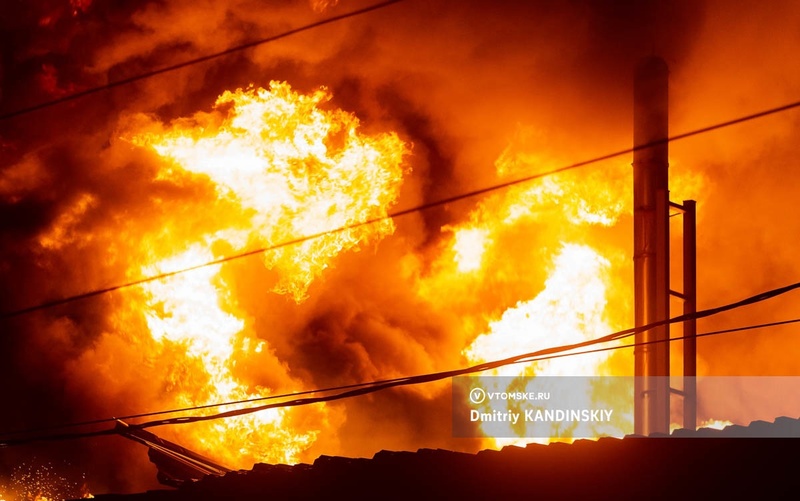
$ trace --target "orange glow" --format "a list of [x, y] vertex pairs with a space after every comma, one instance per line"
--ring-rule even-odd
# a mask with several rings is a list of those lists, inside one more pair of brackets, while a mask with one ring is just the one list
[[314, 11], [318, 12], [322, 12], [328, 9], [337, 5], [339, 0], [310, 0], [311, 6]]
[[727, 420], [710, 419], [702, 421], [698, 426], [697, 429], [706, 428], [721, 430], [725, 429], [726, 427], [734, 425], [734, 423]]
[[[421, 281], [420, 293], [431, 299], [454, 296], [454, 291], [478, 290], [473, 300], [450, 300], [449, 308], [462, 312], [464, 329], [473, 332], [462, 353], [470, 365], [501, 359], [550, 347], [587, 341], [628, 326], [632, 313], [624, 303], [608, 308], [616, 298], [631, 292], [623, 277], [629, 264], [620, 248], [586, 238], [590, 227], [614, 227], [631, 212], [631, 202], [625, 187], [631, 183], [629, 165], [617, 162], [596, 170], [551, 176], [490, 195], [482, 200], [470, 214], [467, 222], [445, 228], [452, 234], [449, 251], [443, 252], [432, 274]], [[485, 374], [514, 377], [630, 375], [629, 361], [615, 358], [612, 351], [502, 367]], [[515, 177], [535, 172], [548, 163], [517, 139], [502, 152], [495, 165], [499, 177]], [[588, 429], [572, 429], [574, 436], [621, 436], [633, 430], [632, 409], [630, 413], [619, 412], [613, 423], [596, 424], [580, 423]], [[495, 446], [551, 441], [522, 437], [535, 435], [564, 434], [565, 430], [544, 430], [531, 428], [544, 423], [527, 423], [528, 429], [516, 428], [508, 422], [506, 433], [520, 438], [496, 438], [489, 441]], [[595, 406], [611, 402], [618, 403], [623, 396], [605, 394], [599, 389], [585, 395], [574, 395], [576, 405]], [[505, 392], [513, 388], [494, 388], [498, 381], [485, 377], [480, 379], [486, 391]], [[492, 292], [492, 285], [509, 287], [517, 293], [506, 297]], [[525, 391], [515, 379], [513, 391]]]
[[[697, 202], [697, 310], [705, 310], [786, 285], [800, 270], [794, 238], [800, 231], [795, 201], [800, 182], [791, 170], [800, 150], [800, 107], [789, 106], [800, 92], [800, 65], [788, 64], [800, 50], [800, 2], [408, 2], [320, 0], [256, 2], [37, 0], [5, 3], [20, 6], [2, 22], [15, 43], [6, 44], [0, 66], [0, 297], [0, 369], [15, 382], [2, 387], [9, 409], [0, 420], [0, 432], [125, 416], [127, 424], [240, 410], [245, 404], [209, 407], [225, 401], [258, 400], [253, 406], [317, 396], [312, 390], [453, 370], [537, 350], [585, 341], [634, 326], [633, 114], [635, 66], [642, 57], [659, 56], [669, 64], [669, 145], [669, 200]], [[370, 457], [382, 450], [440, 449], [467, 452], [534, 441], [518, 422], [508, 438], [493, 438], [469, 421], [470, 438], [453, 436], [450, 380], [205, 422], [148, 427], [153, 433], [236, 470], [258, 463], [311, 463], [321, 456]], [[737, 331], [741, 327], [795, 318], [798, 293], [697, 320], [697, 332], [732, 331], [697, 339], [697, 376], [795, 376], [800, 341], [792, 324]], [[139, 491], [155, 487], [154, 468], [143, 445], [110, 437], [41, 446], [44, 460], [70, 456], [76, 462], [59, 470], [88, 472], [92, 492]], [[746, 398], [698, 385], [696, 412], [711, 427], [798, 415], [790, 400], [760, 391]], [[525, 377], [634, 376], [633, 347], [499, 368], [523, 387]], [[561, 434], [559, 439], [633, 433], [631, 395], [606, 390], [574, 396], [583, 406], [615, 408], [614, 422]], [[683, 312], [682, 214], [673, 204], [669, 220], [671, 317]], [[683, 341], [670, 344], [672, 385], [681, 389]], [[672, 393], [670, 421], [682, 422], [683, 398]], [[20, 501], [19, 491], [0, 480], [0, 501]], [[31, 489], [24, 501], [38, 495], [60, 500], [57, 492]], [[204, 409], [164, 415], [157, 412], [187, 407]], [[668, 328], [674, 338], [683, 335], [681, 324]], [[26, 459], [12, 450], [7, 463]]]
[[[696, 429], [709, 428], [709, 429], [722, 430], [729, 426], [733, 425], [734, 423], [730, 421], [725, 420], [713, 419], [702, 420], [697, 426]], [[683, 429], [683, 425], [679, 423], [673, 422], [670, 425], [670, 433], [676, 430]]]
[[60, 214], [46, 233], [39, 236], [39, 244], [44, 248], [50, 250], [56, 250], [64, 246], [75, 242], [75, 236], [73, 230], [75, 226], [92, 206], [96, 204], [96, 198], [90, 195], [84, 194], [75, 202], [69, 210]]
[[[158, 174], [157, 179], [168, 179], [187, 171], [205, 175], [214, 182], [219, 198], [235, 201], [243, 212], [230, 222], [223, 239], [240, 248], [249, 243], [272, 245], [386, 216], [388, 207], [396, 201], [403, 172], [401, 164], [407, 149], [395, 134], [367, 137], [357, 133], [359, 121], [350, 113], [322, 110], [317, 106], [331, 98], [323, 88], [309, 95], [296, 94], [286, 83], [272, 82], [269, 89], [252, 88], [223, 93], [216, 101], [214, 113], [198, 113], [190, 119], [177, 120], [168, 129], [146, 117], [139, 117], [130, 138], [134, 144], [151, 148], [168, 161]], [[393, 221], [387, 220], [334, 233], [269, 252], [265, 256], [265, 266], [282, 272], [278, 291], [291, 293], [298, 302], [305, 297], [307, 287], [330, 263], [331, 259], [343, 250], [353, 249], [360, 243], [388, 235], [394, 230]]]
[[[500, 359], [557, 345], [574, 343], [598, 337], [612, 330], [602, 317], [606, 304], [606, 286], [603, 280], [603, 275], [610, 263], [589, 247], [569, 244], [557, 255], [544, 289], [532, 300], [519, 302], [516, 306], [505, 311], [500, 319], [490, 323], [490, 332], [480, 335], [467, 349], [465, 353], [470, 360], [476, 362]], [[538, 362], [531, 366], [513, 365], [497, 369], [496, 375], [513, 376], [538, 374], [543, 375], [595, 375], [599, 365], [609, 354], [599, 354]]]
[[[140, 251], [156, 264], [128, 269], [130, 278], [168, 273], [254, 247], [266, 247], [310, 235], [323, 236], [263, 253], [263, 263], [271, 273], [262, 288], [286, 295], [300, 305], [313, 295], [310, 288], [344, 251], [354, 251], [395, 231], [391, 219], [358, 227], [361, 222], [383, 218], [398, 198], [408, 147], [394, 134], [360, 135], [356, 117], [325, 104], [332, 98], [324, 88], [303, 96], [281, 82], [272, 82], [268, 89], [253, 87], [223, 92], [211, 110], [165, 124], [145, 114], [129, 117], [121, 129], [124, 141], [155, 153], [158, 168], [152, 174], [155, 182], [208, 182], [216, 201], [209, 207], [208, 223], [189, 241], [172, 237], [166, 229], [158, 241], [143, 241]], [[451, 311], [460, 316], [462, 361], [473, 364], [549, 347], [592, 339], [629, 325], [629, 304], [607, 309], [613, 298], [630, 294], [623, 270], [630, 264], [622, 249], [585, 237], [588, 227], [612, 228], [630, 214], [631, 198], [627, 195], [631, 168], [623, 160], [596, 171], [551, 176], [489, 195], [477, 203], [462, 223], [443, 226], [443, 237], [428, 271], [422, 271], [417, 256], [406, 255], [403, 274], [414, 282], [417, 297], [438, 311]], [[270, 340], [258, 334], [224, 265], [214, 265], [145, 285], [143, 294], [129, 293], [132, 311], [142, 310], [156, 362], [162, 364], [167, 406], [181, 407], [252, 398], [309, 389], [276, 354]], [[321, 404], [311, 409], [281, 409], [174, 429], [176, 440], [231, 467], [247, 467], [254, 462], [294, 463], [322, 436], [336, 433], [335, 423], [344, 418]], [[493, 374], [516, 376], [595, 375], [627, 375], [628, 359], [621, 366], [611, 351], [501, 368]], [[537, 170], [542, 159], [526, 152], [525, 144], [513, 144], [503, 151], [495, 164], [500, 179]], [[40, 240], [50, 247], [67, 238], [72, 221], [94, 202], [83, 197]], [[277, 385], [253, 384], [245, 368], [269, 359]], [[622, 414], [612, 426], [574, 433], [620, 436], [632, 430], [632, 416]], [[588, 394], [577, 397], [587, 405], [619, 398], [615, 395]], [[496, 445], [531, 442], [531, 438], [488, 440]], [[342, 226], [350, 229], [325, 234]]]
[[[163, 345], [176, 347], [175, 355], [184, 358], [185, 369], [169, 381], [169, 389], [176, 397], [176, 404], [180, 406], [204, 405], [210, 403], [240, 400], [269, 395], [269, 388], [255, 388], [253, 393], [238, 381], [231, 371], [237, 344], [241, 345], [244, 321], [222, 310], [227, 298], [225, 284], [218, 279], [219, 265], [176, 276], [167, 281], [148, 284], [145, 288], [150, 299], [146, 303], [145, 315], [150, 332], [154, 339]], [[296, 454], [312, 443], [317, 433], [312, 430], [292, 432], [284, 429], [283, 418], [286, 411], [275, 409], [213, 422], [212, 424], [192, 427], [188, 431], [180, 430], [181, 435], [201, 449], [224, 459], [225, 464], [239, 464], [246, 458], [277, 462], [289, 462], [295, 460]], [[156, 273], [211, 259], [212, 255], [197, 244], [181, 255], [162, 261], [159, 266], [145, 271]], [[263, 340], [246, 344], [254, 351], [263, 347]], [[271, 440], [253, 439], [255, 431]]]
[[84, 479], [77, 480], [60, 471], [59, 467], [52, 463], [22, 463], [14, 468], [9, 478], [0, 478], [0, 501], [51, 501], [80, 498], [86, 499], [95, 497], [89, 492]]
[[[558, 345], [575, 343], [599, 337], [613, 330], [605, 319], [607, 273], [611, 263], [588, 246], [565, 244], [555, 259], [544, 289], [532, 300], [522, 301], [505, 311], [499, 320], [490, 323], [488, 332], [481, 335], [464, 351], [471, 363], [501, 359]], [[613, 375], [604, 365], [610, 357], [610, 351], [502, 367], [491, 371], [490, 375], [517, 377], [544, 376], [580, 376]], [[605, 426], [590, 429], [588, 422], [571, 431], [577, 436], [624, 435], [631, 424], [623, 420], [614, 427]], [[481, 381], [485, 391], [534, 391], [533, 385], [541, 392], [541, 384], [528, 377], [522, 390], [515, 381], [508, 387], [497, 387], [498, 380], [482, 376]], [[603, 403], [602, 396], [588, 391], [586, 395], [570, 394], [570, 403], [575, 407], [591, 407]], [[513, 429], [510, 424], [507, 431], [512, 434], [545, 436], [549, 434], [556, 435], [565, 431], [557, 429], [533, 429], [541, 424], [526, 423], [526, 428]], [[497, 438], [493, 440], [497, 446], [532, 442], [548, 442], [551, 440], [523, 438], [517, 439]], [[509, 409], [497, 408], [498, 412]], [[494, 406], [503, 404], [495, 401]]]
[[[546, 348], [591, 340], [630, 326], [632, 319], [632, 304], [619, 300], [633, 296], [628, 274], [631, 264], [623, 248], [603, 237], [593, 239], [591, 227], [597, 227], [599, 236], [629, 222], [632, 211], [630, 166], [624, 161], [613, 161], [586, 171], [553, 175], [487, 196], [477, 204], [464, 223], [444, 228], [453, 236], [434, 267], [434, 272], [420, 282], [420, 293], [432, 301], [469, 294], [473, 299], [445, 299], [448, 308], [458, 312], [469, 337], [463, 353], [470, 365], [501, 359]], [[629, 351], [605, 352], [506, 366], [486, 374], [512, 377], [545, 376], [631, 376], [633, 360]], [[527, 144], [530, 134], [518, 133], [494, 163], [499, 178], [513, 178], [541, 171], [554, 162], [537, 153]], [[574, 436], [622, 436], [633, 432], [632, 402], [629, 410], [617, 413], [613, 423], [596, 424], [580, 423], [585, 429], [571, 430]], [[522, 437], [560, 433], [564, 437], [564, 430], [531, 429], [543, 423], [527, 423], [528, 430], [507, 424], [506, 434], [520, 437], [492, 439], [495, 446], [550, 441]], [[575, 395], [576, 404], [593, 407], [630, 401], [629, 396], [608, 394], [608, 390], [596, 389], [591, 394]], [[705, 178], [693, 174], [673, 173], [676, 196], [690, 198], [705, 185]], [[496, 388], [496, 379], [480, 378], [486, 391], [509, 392], [512, 388]], [[515, 291], [506, 296], [494, 292], [493, 287]], [[513, 391], [520, 391], [521, 380], [515, 380]]]
[[91, 6], [94, 0], [70, 0], [70, 5], [72, 9], [72, 15], [76, 16], [87, 11]]
[[[149, 276], [189, 267], [215, 259], [214, 246], [239, 251], [255, 246], [268, 246], [384, 217], [398, 195], [403, 172], [402, 161], [407, 149], [394, 133], [368, 137], [358, 133], [358, 119], [347, 113], [318, 107], [331, 96], [323, 89], [306, 96], [294, 92], [286, 83], [272, 82], [269, 89], [252, 88], [222, 93], [213, 111], [164, 125], [146, 116], [133, 117], [124, 138], [137, 146], [151, 148], [163, 160], [155, 179], [176, 180], [188, 173], [204, 176], [212, 182], [222, 211], [214, 215], [225, 227], [203, 234], [198, 242], [165, 241], [149, 251], [161, 257], [155, 265], [131, 271], [130, 275]], [[140, 301], [150, 335], [171, 365], [166, 388], [176, 406], [190, 406], [267, 396], [276, 392], [306, 389], [282, 367], [285, 388], [252, 387], [241, 379], [236, 364], [272, 355], [267, 341], [258, 338], [244, 317], [237, 315], [237, 302], [218, 264], [145, 285], [143, 298], [131, 298], [132, 303]], [[248, 466], [254, 462], [292, 463], [312, 444], [329, 416], [323, 405], [305, 413], [304, 428], [294, 427], [287, 419], [301, 411], [275, 409], [175, 430], [184, 444], [234, 467]], [[394, 223], [388, 219], [368, 225], [356, 226], [268, 252], [263, 257], [265, 266], [278, 274], [273, 290], [291, 295], [298, 303], [308, 297], [308, 288], [341, 253], [393, 233]]]
[[455, 231], [453, 248], [457, 264], [458, 272], [466, 273], [480, 269], [483, 256], [488, 244], [487, 239], [487, 231], [479, 229], [462, 228]]

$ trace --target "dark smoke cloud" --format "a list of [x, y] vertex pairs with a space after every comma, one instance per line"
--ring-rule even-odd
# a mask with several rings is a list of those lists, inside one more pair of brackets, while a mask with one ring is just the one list
[[[629, 146], [632, 67], [639, 58], [656, 52], [671, 67], [672, 128], [678, 132], [797, 98], [798, 10], [793, 3], [625, 1], [424, 2], [411, 0], [367, 15], [0, 123], [0, 303], [4, 312], [126, 280], [125, 271], [150, 262], [163, 250], [163, 237], [189, 242], [220, 226], [214, 187], [199, 175], [173, 181], [154, 181], [160, 160], [118, 139], [131, 114], [146, 113], [165, 121], [208, 110], [221, 91], [284, 79], [301, 92], [329, 86], [334, 106], [356, 113], [368, 133], [395, 130], [414, 147], [399, 206], [406, 207], [498, 181], [494, 162], [512, 141], [519, 151], [538, 155], [546, 169]], [[415, 280], [431, 272], [445, 234], [441, 227], [465, 221], [475, 205], [470, 201], [400, 219], [394, 236], [338, 258], [329, 272], [310, 286], [308, 300], [300, 304], [269, 291], [278, 278], [257, 259], [233, 263], [222, 271], [252, 332], [271, 347], [261, 359], [242, 359], [238, 370], [254, 384], [282, 390], [297, 380], [312, 388], [463, 366], [462, 314], [484, 303], [493, 315], [520, 299], [529, 281], [493, 279], [514, 291], [503, 299], [467, 287], [441, 309], [418, 294]], [[0, 9], [0, 112], [10, 111], [273, 34], [319, 18], [310, 2], [95, 1], [76, 11], [68, 1], [5, 2]], [[118, 316], [129, 295], [117, 293], [0, 322], [0, 371], [2, 408], [0, 431], [153, 409], [167, 404], [163, 381], [175, 373], [165, 359], [148, 360], [142, 312]], [[775, 285], [798, 271], [792, 237], [798, 233], [793, 211], [796, 116], [788, 114], [673, 146], [671, 162], [676, 195], [700, 200], [701, 305], [709, 306]], [[481, 444], [452, 440], [448, 426], [449, 393], [438, 387], [402, 390], [331, 406], [337, 435], [320, 436], [304, 460], [319, 454], [369, 455], [380, 449], [435, 447], [474, 450]], [[94, 490], [139, 490], [152, 486], [154, 475], [141, 448], [110, 439], [1, 452], [5, 465], [27, 455], [76, 458]], [[701, 343], [701, 366], [713, 374], [738, 370], [746, 353], [756, 373], [796, 373], [794, 359], [777, 357], [769, 342], [743, 337]], [[339, 14], [368, 3], [343, 0], [322, 15]], [[64, 227], [60, 245], [44, 245], [55, 227]], [[791, 306], [783, 302], [764, 314], [784, 314]], [[529, 269], [535, 283], [543, 283], [544, 270]], [[736, 325], [750, 317], [738, 316], [720, 322]], [[511, 234], [509, 246], [528, 237]], [[796, 342], [783, 336], [781, 342], [796, 350]], [[557, 232], [541, 223], [542, 236]]]

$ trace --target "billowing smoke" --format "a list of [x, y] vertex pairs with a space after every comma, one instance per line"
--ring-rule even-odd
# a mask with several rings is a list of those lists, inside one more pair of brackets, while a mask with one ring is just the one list
[[[226, 91], [284, 81], [303, 95], [325, 86], [333, 98], [319, 107], [353, 113], [365, 138], [395, 132], [411, 152], [402, 158], [403, 182], [388, 211], [419, 205], [520, 175], [550, 169], [631, 146], [632, 68], [640, 57], [658, 53], [671, 68], [671, 130], [677, 133], [782, 104], [800, 97], [799, 69], [791, 62], [800, 45], [796, 28], [800, 11], [794, 3], [629, 1], [509, 2], [407, 0], [373, 12], [0, 122], [0, 304], [4, 312], [136, 279], [151, 265], [204, 241], [215, 258], [244, 249], [205, 237], [226, 227], [225, 213], [247, 209], [220, 195], [219, 185], [205, 175], [181, 170], [151, 149], [136, 144], [136, 123], [164, 129], [211, 114], [215, 100]], [[469, 361], [461, 354], [509, 308], [538, 296], [565, 242], [602, 249], [612, 276], [606, 304], [608, 326], [622, 328], [631, 324], [629, 161], [623, 157], [576, 172], [520, 195], [531, 207], [523, 210], [503, 193], [454, 203], [396, 219], [394, 230], [341, 251], [295, 296], [280, 293], [281, 269], [259, 256], [226, 263], [213, 281], [227, 291], [222, 309], [240, 319], [240, 347], [231, 372], [253, 395], [333, 386], [461, 367]], [[313, 2], [41, 0], [1, 6], [0, 112], [5, 113], [195, 58], [368, 5], [363, 1]], [[148, 320], [159, 307], [140, 287], [118, 291], [0, 321], [1, 432], [169, 408], [179, 405], [176, 388], [193, 374], [191, 365], [151, 336]], [[797, 114], [790, 112], [672, 144], [670, 156], [673, 200], [699, 200], [699, 307], [715, 306], [792, 280], [798, 270], [793, 241], [800, 228], [793, 215]], [[282, 430], [315, 433], [298, 443], [291, 459], [309, 462], [321, 454], [368, 456], [381, 449], [444, 448], [475, 451], [486, 442], [451, 438], [449, 386], [443, 384], [395, 390], [286, 414]], [[114, 436], [90, 440], [2, 450], [0, 460], [6, 478], [20, 461], [69, 462], [95, 492], [152, 488], [155, 476], [142, 447]], [[797, 341], [778, 329], [699, 342], [700, 371], [709, 374], [794, 374]], [[700, 331], [784, 318], [791, 313], [791, 299], [700, 323]], [[453, 246], [458, 228], [492, 236], [476, 273], [452, 266], [470, 257]], [[621, 374], [633, 369], [628, 350], [615, 354], [608, 365]], [[701, 418], [746, 419], [746, 408], [727, 406], [742, 416], [718, 416], [701, 405]], [[182, 432], [157, 428], [153, 431], [181, 442]]]

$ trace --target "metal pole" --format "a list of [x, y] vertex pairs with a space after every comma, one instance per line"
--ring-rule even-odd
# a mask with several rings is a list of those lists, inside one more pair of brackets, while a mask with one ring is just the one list
[[[669, 205], [668, 180], [668, 66], [659, 57], [648, 57], [636, 66], [634, 81], [634, 255], [635, 325], [640, 326], [667, 319], [669, 315]], [[665, 325], [636, 335], [636, 343], [648, 342], [652, 344], [635, 347], [634, 433], [644, 435], [669, 432], [669, 327]]]
[[[689, 200], [684, 202], [683, 227], [684, 262], [683, 267], [684, 315], [690, 315], [696, 312], [697, 293], [696, 288], [696, 201]], [[696, 333], [696, 320], [692, 319], [683, 323], [684, 333], [683, 349], [684, 379], [684, 428], [692, 430], [696, 429]]]

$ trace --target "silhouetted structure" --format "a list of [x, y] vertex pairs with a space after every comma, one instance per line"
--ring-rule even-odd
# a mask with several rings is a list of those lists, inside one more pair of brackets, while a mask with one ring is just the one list
[[380, 452], [370, 459], [321, 456], [313, 464], [283, 465], [258, 464], [250, 471], [231, 472], [223, 476], [209, 476], [174, 491], [158, 491], [129, 495], [96, 495], [99, 501], [166, 501], [216, 499], [314, 499], [318, 498], [349, 499], [501, 499], [505, 496], [545, 499], [668, 499], [706, 499], [735, 498], [746, 492], [758, 493], [759, 498], [795, 498], [799, 483], [794, 458], [800, 446], [800, 419], [782, 417], [773, 423], [758, 421], [746, 426], [730, 426], [723, 430], [703, 429], [697, 431], [679, 430], [660, 438], [630, 436], [620, 439], [580, 440], [570, 444], [531, 445], [470, 454], [441, 450], [422, 449], [416, 452]]
[[[660, 57], [647, 57], [636, 66], [634, 79], [633, 184], [634, 218], [634, 311], [636, 328], [669, 319], [669, 252], [668, 119], [668, 67]], [[663, 325], [636, 334], [637, 346], [634, 350], [636, 376], [645, 376], [637, 378], [634, 399], [634, 429], [637, 434], [663, 433], [669, 431], [670, 415], [670, 390], [668, 377], [670, 365], [669, 326]]]
[[116, 427], [120, 435], [144, 445], [148, 447], [148, 456], [158, 469], [158, 479], [161, 484], [175, 487], [179, 487], [185, 483], [201, 479], [208, 475], [222, 475], [231, 471], [208, 458], [174, 443], [161, 438], [146, 430], [133, 427], [118, 419]]

